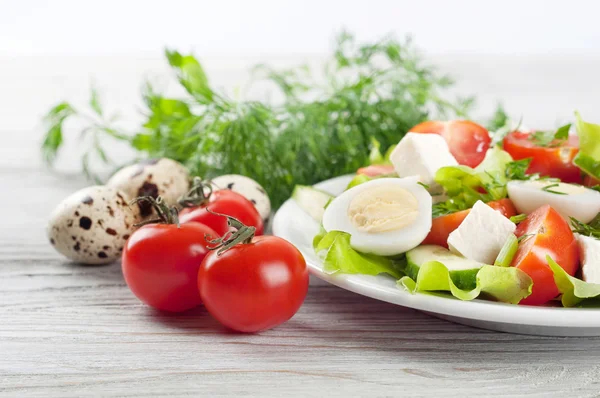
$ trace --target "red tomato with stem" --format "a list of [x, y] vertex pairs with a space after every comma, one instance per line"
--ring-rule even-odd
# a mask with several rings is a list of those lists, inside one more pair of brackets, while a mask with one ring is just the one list
[[555, 298], [560, 293], [554, 281], [554, 275], [547, 262], [546, 258], [547, 254], [562, 267], [568, 274], [573, 276], [579, 268], [579, 250], [577, 241], [573, 234], [569, 225], [555, 210], [548, 205], [544, 205], [533, 212], [519, 225], [515, 233], [521, 241], [511, 265], [520, 269], [529, 275], [533, 281], [533, 290], [531, 295], [520, 302], [520, 304], [535, 305], [542, 305]]
[[582, 172], [577, 166], [572, 163], [579, 150], [579, 140], [577, 136], [569, 136], [568, 140], [562, 141], [555, 141], [548, 146], [540, 146], [532, 139], [533, 135], [528, 132], [515, 131], [510, 133], [504, 138], [503, 143], [504, 150], [506, 151], [516, 160], [531, 158], [532, 160], [528, 168], [527, 173], [532, 174], [538, 173], [542, 176], [558, 178], [564, 182], [582, 184]]
[[229, 218], [230, 224], [238, 230], [223, 238], [218, 250], [208, 254], [202, 263], [198, 275], [198, 289], [203, 302], [209, 313], [225, 326], [237, 331], [251, 333], [272, 328], [288, 320], [298, 311], [304, 300], [308, 290], [309, 278], [305, 260], [297, 248], [287, 241], [275, 236], [266, 236], [254, 237], [253, 228], [245, 226], [234, 219]]
[[480, 125], [471, 121], [465, 120], [454, 120], [450, 121], [426, 121], [413, 127], [408, 131], [416, 133], [428, 133], [441, 135], [447, 142], [451, 153], [456, 159], [459, 164], [471, 167], [475, 167], [482, 162], [491, 143], [491, 138], [487, 129]]
[[[448, 248], [447, 240], [450, 234], [457, 229], [471, 211], [471, 209], [465, 209], [467, 210], [460, 211], [450, 214], [434, 218], [432, 221], [432, 227], [428, 235], [422, 243], [424, 245], [438, 245]], [[488, 202], [487, 204], [494, 209], [500, 211], [505, 217], [509, 218], [515, 216], [517, 212], [514, 205], [510, 199], [501, 199], [497, 201]]]
[[201, 304], [201, 300], [197, 287], [197, 275], [202, 261], [209, 252], [207, 239], [214, 239], [218, 237], [215, 231], [205, 225], [197, 223], [190, 223], [182, 225], [177, 225], [176, 212], [169, 209], [159, 199], [155, 201], [151, 198], [146, 200], [152, 203], [164, 223], [150, 224], [144, 225], [133, 233], [126, 243], [122, 256], [122, 268], [126, 283], [135, 296], [148, 305], [157, 309], [172, 312], [181, 312], [194, 308]]
[[[230, 190], [218, 190], [213, 192], [210, 184], [206, 184], [196, 177], [192, 188], [187, 195], [178, 201], [183, 208], [180, 213], [180, 220], [183, 225], [189, 222], [198, 222], [207, 225], [221, 236], [229, 231], [226, 218], [215, 213], [228, 215], [237, 219], [246, 225], [256, 228], [256, 235], [262, 235], [264, 231], [264, 222], [254, 204], [240, 194]], [[209, 208], [213, 213], [207, 211]]]

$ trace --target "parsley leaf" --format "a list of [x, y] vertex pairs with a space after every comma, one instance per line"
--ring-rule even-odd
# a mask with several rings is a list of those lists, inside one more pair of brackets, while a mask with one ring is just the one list
[[458, 204], [451, 199], [443, 202], [437, 203], [432, 206], [432, 217], [435, 218], [461, 211], [465, 209], [464, 205]]
[[551, 189], [554, 188], [558, 187], [561, 185], [558, 183], [554, 183], [543, 187], [542, 190], [549, 193], [561, 195], [566, 195], [566, 193], [564, 192], [559, 191]]
[[571, 127], [570, 123], [559, 128], [554, 135], [554, 139], [559, 140], [567, 140], [569, 136], [569, 131]]
[[537, 131], [531, 134], [529, 138], [531, 142], [532, 142], [538, 146], [545, 147], [557, 147], [563, 144], [567, 140], [569, 136], [569, 131], [572, 124], [568, 124], [560, 127], [556, 132], [542, 131]]
[[508, 180], [530, 180], [532, 176], [525, 173], [534, 158], [526, 158], [519, 160], [513, 161], [508, 163], [506, 167], [505, 173]]
[[504, 108], [501, 104], [498, 104], [494, 114], [493, 113], [492, 119], [488, 122], [487, 127], [488, 131], [492, 131], [495, 132], [504, 127], [510, 122], [509, 118]]
[[600, 214], [598, 214], [590, 223], [586, 224], [580, 221], [573, 217], [570, 217], [571, 224], [572, 226], [573, 232], [586, 236], [593, 237], [600, 240]]
[[535, 144], [535, 145], [543, 147], [548, 147], [554, 140], [554, 133], [546, 131], [536, 131], [529, 136], [529, 140]]

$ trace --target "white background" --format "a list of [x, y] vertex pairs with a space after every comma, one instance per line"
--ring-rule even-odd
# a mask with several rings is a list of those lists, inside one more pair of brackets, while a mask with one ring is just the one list
[[204, 55], [235, 56], [241, 54], [311, 54], [327, 52], [332, 34], [346, 26], [366, 41], [391, 32], [401, 35], [413, 33], [420, 47], [430, 53], [467, 52], [509, 54], [600, 52], [600, 2], [593, 0], [456, 0], [452, 1], [438, 0], [269, 0], [174, 0], [153, 1], [149, 0], [0, 0], [0, 55], [31, 54], [101, 54], [158, 53], [166, 45], [186, 50], [192, 49]]

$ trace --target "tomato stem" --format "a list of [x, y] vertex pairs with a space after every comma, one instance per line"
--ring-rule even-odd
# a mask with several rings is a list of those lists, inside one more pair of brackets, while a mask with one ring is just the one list
[[233, 217], [223, 214], [214, 212], [207, 208], [206, 210], [210, 213], [219, 216], [227, 217], [227, 223], [231, 230], [218, 239], [209, 240], [209, 244], [216, 245], [207, 249], [212, 250], [217, 250], [217, 255], [219, 256], [236, 245], [241, 244], [250, 244], [256, 232], [256, 228], [252, 226], [247, 226], [237, 219]]
[[156, 199], [150, 196], [144, 196], [142, 197], [138, 197], [132, 200], [129, 205], [144, 201], [148, 202], [156, 212], [158, 217], [153, 219], [145, 220], [139, 223], [134, 224], [135, 227], [140, 227], [149, 224], [155, 223], [176, 224], [178, 228], [180, 225], [178, 216], [178, 212], [177, 208], [173, 207], [169, 207], [164, 201], [162, 197], [158, 196]]
[[199, 177], [194, 177], [191, 188], [186, 194], [181, 196], [178, 200], [178, 204], [183, 208], [195, 207], [207, 205], [213, 192], [213, 188], [210, 182], [206, 183]]

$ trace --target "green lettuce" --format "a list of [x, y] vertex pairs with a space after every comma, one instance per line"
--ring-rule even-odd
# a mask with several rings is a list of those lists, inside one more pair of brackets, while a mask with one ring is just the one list
[[466, 166], [449, 166], [441, 168], [437, 171], [434, 179], [444, 190], [449, 199], [435, 206], [439, 209], [445, 209], [447, 213], [471, 208], [479, 200], [486, 202], [507, 197], [507, 185], [506, 169], [513, 159], [508, 153], [498, 147], [494, 147], [488, 151], [482, 163], [474, 169]]
[[322, 260], [325, 272], [329, 274], [339, 273], [375, 275], [386, 273], [397, 279], [402, 276], [396, 261], [390, 258], [371, 254], [361, 253], [353, 249], [350, 245], [350, 234], [339, 231], [331, 231], [328, 233], [322, 229], [319, 233], [313, 240], [313, 246], [317, 254]]
[[554, 280], [561, 294], [561, 301], [564, 307], [589, 306], [600, 307], [600, 285], [586, 282], [569, 275], [566, 271], [549, 256], [546, 257], [546, 258], [551, 269], [554, 274]]
[[361, 174], [357, 174], [350, 182], [347, 186], [345, 190], [347, 190], [363, 183], [370, 181], [375, 178], [365, 175]]
[[450, 272], [445, 265], [437, 261], [431, 261], [421, 265], [415, 280], [407, 276], [400, 279], [397, 284], [412, 293], [421, 292], [448, 292], [460, 300], [469, 301], [483, 295], [501, 302], [516, 304], [531, 294], [533, 283], [532, 279], [522, 271], [513, 267], [501, 267], [485, 265], [476, 272], [465, 273], [461, 279], [453, 278]]
[[387, 274], [399, 280], [397, 284], [412, 293], [421, 292], [449, 292], [455, 297], [461, 300], [472, 300], [481, 296], [503, 302], [515, 304], [531, 294], [533, 283], [530, 277], [521, 270], [511, 267], [501, 267], [486, 265], [479, 269], [450, 272], [443, 263], [436, 261], [430, 261], [421, 265], [417, 271], [410, 274], [415, 278], [403, 275], [407, 265], [405, 257], [392, 258], [358, 252], [350, 246], [350, 234], [339, 231], [326, 232], [322, 227], [320, 231], [313, 239], [313, 246], [317, 255], [322, 259], [324, 272], [331, 274], [339, 273], [372, 275]]
[[583, 170], [586, 173], [600, 180], [600, 125], [584, 122], [581, 118], [580, 114], [576, 111], [576, 128], [579, 139], [579, 151], [573, 161], [573, 163]]
[[381, 152], [381, 145], [379, 141], [372, 137], [371, 138], [371, 149], [369, 155], [369, 165], [391, 165], [390, 156], [396, 145], [391, 145], [383, 155]]

